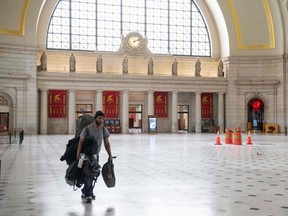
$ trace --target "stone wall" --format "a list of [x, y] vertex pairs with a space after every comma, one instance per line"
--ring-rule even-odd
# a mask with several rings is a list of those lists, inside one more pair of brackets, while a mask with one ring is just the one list
[[285, 106], [283, 102], [283, 97], [284, 91], [283, 86], [287, 84], [283, 78], [284, 71], [283, 68], [283, 59], [280, 55], [279, 57], [230, 57], [226, 59], [228, 84], [226, 107], [226, 125], [231, 128], [240, 127], [246, 131], [247, 125], [248, 104], [251, 98], [260, 98], [264, 103], [264, 116], [265, 122], [272, 123], [276, 123], [280, 126], [280, 130], [283, 131], [284, 126], [286, 125], [286, 121], [283, 114], [284, 114]]
[[38, 133], [37, 132], [38, 106], [37, 105], [38, 98], [37, 97], [37, 91], [36, 87], [37, 83], [36, 70], [36, 50], [32, 48], [22, 47], [14, 47], [2, 45], [0, 47], [0, 93], [7, 97], [9, 99], [10, 107], [10, 129], [15, 128], [23, 128], [25, 131], [25, 133], [32, 134]]

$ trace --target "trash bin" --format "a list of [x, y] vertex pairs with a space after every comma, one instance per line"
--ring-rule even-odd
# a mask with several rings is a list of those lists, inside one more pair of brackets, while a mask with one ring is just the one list
[[242, 145], [242, 135], [241, 128], [235, 128], [234, 133], [234, 137], [233, 144], [236, 145]]
[[225, 144], [233, 144], [233, 133], [231, 128], [226, 128], [225, 135]]

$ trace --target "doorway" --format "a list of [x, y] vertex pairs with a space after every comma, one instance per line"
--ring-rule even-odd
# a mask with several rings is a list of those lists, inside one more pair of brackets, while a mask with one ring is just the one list
[[187, 133], [189, 126], [189, 120], [188, 122], [189, 116], [189, 106], [187, 105], [178, 105], [178, 131], [186, 131]]
[[129, 133], [141, 133], [142, 131], [142, 105], [129, 105]]
[[9, 128], [9, 113], [3, 112], [1, 112], [0, 115], [0, 132], [7, 132]]
[[248, 104], [248, 122], [247, 129], [252, 131], [255, 132], [261, 132], [263, 131], [264, 115], [264, 104], [262, 100], [258, 98], [255, 98], [251, 100], [250, 101]]

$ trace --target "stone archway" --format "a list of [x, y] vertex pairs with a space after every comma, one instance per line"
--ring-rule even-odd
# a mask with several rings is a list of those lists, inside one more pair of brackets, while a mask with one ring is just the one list
[[8, 94], [4, 92], [0, 92], [0, 129], [3, 128], [1, 129], [5, 128], [5, 130], [8, 130], [14, 127], [14, 120], [13, 116], [14, 112], [13, 107], [13, 102], [12, 98]]
[[9, 130], [9, 120], [10, 104], [8, 98], [5, 96], [0, 94], [0, 132], [5, 132]]
[[248, 130], [250, 130], [254, 132], [261, 132], [263, 131], [264, 121], [264, 107], [265, 105], [262, 99], [257, 97], [256, 98], [250, 99], [248, 103]]

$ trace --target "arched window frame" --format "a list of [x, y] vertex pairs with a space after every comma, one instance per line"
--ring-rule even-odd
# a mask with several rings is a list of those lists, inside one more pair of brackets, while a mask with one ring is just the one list
[[[211, 57], [211, 45], [209, 32], [203, 16], [200, 10], [193, 0], [160, 0], [156, 2], [152, 0], [122, 0], [116, 1], [96, 0], [60, 0], [55, 8], [49, 23], [47, 34], [46, 48], [49, 49], [82, 51], [105, 51], [116, 52], [121, 43], [121, 36], [126, 35], [130, 32], [136, 31], [148, 38], [148, 48], [155, 54], [167, 54], [189, 56], [200, 56]], [[189, 10], [186, 8], [189, 4]], [[190, 16], [188, 20], [187, 16]]]

